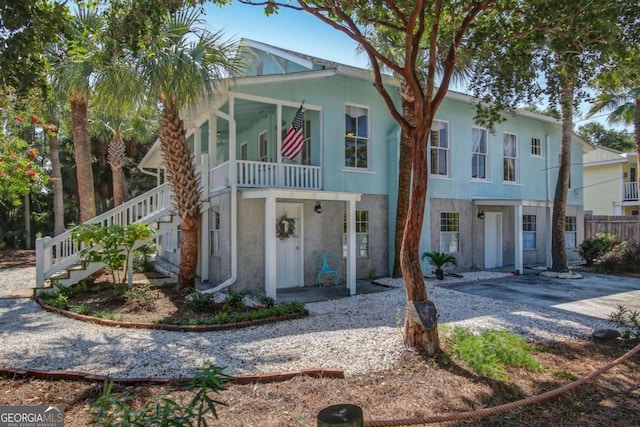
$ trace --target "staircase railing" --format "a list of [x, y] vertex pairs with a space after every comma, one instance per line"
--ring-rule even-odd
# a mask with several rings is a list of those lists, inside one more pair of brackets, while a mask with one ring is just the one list
[[[152, 222], [167, 213], [171, 207], [171, 193], [169, 185], [165, 183], [137, 197], [126, 202], [121, 205], [91, 219], [83, 224], [100, 224], [104, 226], [115, 225], [125, 226], [139, 222]], [[83, 248], [82, 243], [72, 239], [73, 228], [53, 238], [47, 237], [36, 239], [36, 286], [40, 288], [44, 287], [45, 281], [61, 270], [68, 268], [80, 260], [80, 252]]]

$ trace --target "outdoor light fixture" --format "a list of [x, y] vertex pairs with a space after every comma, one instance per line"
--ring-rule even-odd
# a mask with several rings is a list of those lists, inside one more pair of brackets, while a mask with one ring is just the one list
[[483, 220], [484, 218], [484, 214], [483, 210], [479, 209], [478, 208], [478, 212], [477, 215], [478, 219]]
[[319, 214], [322, 213], [322, 207], [320, 201], [317, 201], [314, 208], [314, 211]]

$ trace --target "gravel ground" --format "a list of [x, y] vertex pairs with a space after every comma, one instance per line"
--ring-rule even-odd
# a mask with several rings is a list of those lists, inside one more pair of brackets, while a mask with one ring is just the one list
[[[225, 367], [230, 374], [250, 374], [314, 368], [342, 368], [346, 375], [382, 370], [394, 364], [405, 349], [402, 342], [401, 328], [404, 317], [405, 295], [399, 280], [381, 280], [393, 288], [389, 291], [305, 305], [311, 314], [307, 318], [239, 330], [198, 333], [190, 333], [112, 328], [80, 322], [43, 311], [34, 301], [23, 298], [0, 298], [0, 363], [8, 367], [53, 370], [67, 370], [106, 374], [116, 377], [189, 376], [194, 368], [209, 362]], [[596, 327], [602, 327], [601, 322], [585, 316], [564, 314], [549, 310], [470, 295], [446, 289], [428, 281], [428, 292], [440, 311], [440, 323], [465, 326], [477, 331], [495, 328], [512, 331], [539, 342], [572, 339], [586, 339]], [[33, 268], [0, 270], [0, 296], [16, 289], [33, 283]], [[464, 279], [447, 278], [448, 283], [458, 280], [480, 280], [497, 276], [484, 273], [467, 273]]]

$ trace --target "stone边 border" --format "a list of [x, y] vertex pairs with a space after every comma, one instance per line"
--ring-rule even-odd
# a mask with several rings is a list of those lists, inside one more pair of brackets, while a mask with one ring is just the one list
[[309, 314], [306, 310], [297, 314], [290, 314], [283, 316], [266, 318], [226, 324], [198, 325], [174, 325], [170, 324], [129, 322], [104, 319], [92, 316], [84, 315], [55, 307], [47, 304], [40, 298], [36, 296], [35, 300], [44, 310], [70, 318], [77, 320], [104, 326], [126, 328], [160, 330], [178, 332], [206, 332], [230, 330], [262, 325], [279, 321], [297, 319], [305, 317]]

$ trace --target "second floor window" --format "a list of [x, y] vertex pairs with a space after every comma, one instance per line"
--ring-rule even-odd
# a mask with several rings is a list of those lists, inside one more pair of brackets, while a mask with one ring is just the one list
[[[356, 210], [356, 220], [355, 224], [356, 240], [356, 258], [367, 258], [369, 255], [369, 224], [368, 211], [364, 210]], [[347, 216], [347, 211], [343, 210], [343, 237], [342, 241], [343, 253], [343, 257], [347, 258], [347, 241], [348, 237]]]
[[259, 134], [258, 138], [259, 160], [259, 161], [263, 162], [267, 162], [268, 160], [268, 144], [267, 133], [268, 132], [264, 131]]
[[487, 130], [473, 127], [472, 130], [472, 179], [480, 179], [484, 180], [487, 179], [487, 157], [488, 153], [487, 134]]
[[368, 108], [348, 105], [345, 108], [345, 167], [367, 169], [369, 166], [369, 112]]
[[528, 250], [536, 250], [536, 215], [523, 215], [522, 223], [523, 229], [523, 249]]
[[449, 176], [449, 151], [450, 147], [448, 135], [448, 123], [439, 121], [434, 121], [431, 129], [430, 138], [430, 175]]
[[459, 213], [455, 212], [442, 212], [440, 215], [440, 252], [449, 253], [459, 253]]
[[216, 209], [212, 209], [209, 219], [210, 221], [210, 235], [211, 255], [220, 255], [220, 212]]
[[505, 133], [503, 137], [503, 180], [507, 182], [517, 182], [517, 165], [518, 161], [517, 144], [517, 137], [515, 134]]
[[539, 138], [532, 138], [531, 141], [531, 155], [534, 156], [538, 156], [538, 157], [542, 156], [542, 148], [541, 139]]

